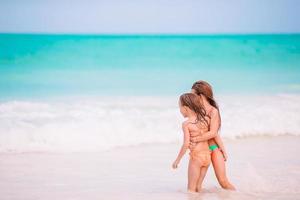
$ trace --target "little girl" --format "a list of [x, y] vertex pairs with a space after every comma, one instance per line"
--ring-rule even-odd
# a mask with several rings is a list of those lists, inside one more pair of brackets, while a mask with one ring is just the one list
[[[184, 141], [179, 153], [177, 157], [172, 166], [175, 169], [178, 165], [181, 159], [186, 152], [189, 147], [190, 141], [190, 137], [196, 135], [201, 134], [208, 131], [209, 127], [210, 119], [207, 115], [205, 110], [202, 104], [200, 97], [192, 93], [186, 93], [181, 95], [179, 101], [180, 112], [187, 120], [182, 123], [182, 127], [184, 135]], [[205, 176], [211, 160], [210, 156], [211, 152], [209, 149], [208, 141], [204, 141], [202, 142], [198, 142], [194, 148], [190, 150], [190, 157], [188, 169], [188, 192], [200, 192], [202, 185], [203, 180]]]

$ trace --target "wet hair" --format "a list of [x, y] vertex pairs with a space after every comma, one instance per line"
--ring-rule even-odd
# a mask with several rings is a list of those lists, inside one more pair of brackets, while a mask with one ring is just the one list
[[204, 96], [211, 106], [215, 107], [218, 110], [220, 122], [219, 128], [221, 125], [221, 118], [220, 114], [219, 107], [216, 101], [215, 101], [213, 92], [212, 87], [208, 82], [201, 80], [194, 83], [191, 89], [192, 89], [196, 92], [194, 93], [199, 96], [202, 95]]
[[191, 93], [185, 93], [181, 95], [179, 99], [181, 107], [182, 106], [186, 106], [190, 109], [195, 112], [197, 117], [197, 121], [204, 123], [205, 123], [208, 127], [209, 123], [205, 117], [207, 116], [206, 112], [203, 106], [201, 98], [195, 94]]

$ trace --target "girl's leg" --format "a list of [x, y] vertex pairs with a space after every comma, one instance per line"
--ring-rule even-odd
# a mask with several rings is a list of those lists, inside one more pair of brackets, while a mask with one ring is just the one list
[[188, 172], [188, 191], [192, 192], [196, 192], [197, 190], [197, 182], [199, 178], [200, 174], [200, 168], [199, 163], [190, 159], [189, 161]]
[[214, 168], [215, 174], [220, 185], [223, 189], [234, 190], [235, 190], [235, 187], [231, 184], [227, 178], [226, 173], [225, 162], [221, 151], [217, 148], [212, 152], [211, 157], [212, 163]]
[[202, 184], [208, 169], [208, 166], [202, 166], [200, 169], [200, 174], [197, 184], [197, 192], [200, 192], [202, 188]]

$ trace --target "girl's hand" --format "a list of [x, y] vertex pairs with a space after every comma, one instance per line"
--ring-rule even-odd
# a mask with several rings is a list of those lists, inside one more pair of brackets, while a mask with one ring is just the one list
[[225, 150], [221, 149], [220, 150], [223, 156], [225, 162], [226, 160], [227, 162], [228, 155], [227, 157], [227, 152]]
[[177, 160], [175, 160], [172, 165], [172, 168], [175, 169], [178, 167], [179, 161]]

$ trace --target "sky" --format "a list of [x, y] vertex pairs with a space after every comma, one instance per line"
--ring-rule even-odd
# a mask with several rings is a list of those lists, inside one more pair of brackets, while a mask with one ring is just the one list
[[189, 0], [80, 0], [0, 0], [0, 32], [5, 33], [15, 32], [18, 33], [100, 33], [107, 34], [111, 33], [122, 34], [146, 33], [151, 34], [162, 33], [169, 34], [226, 33], [300, 33], [300, 0]]

